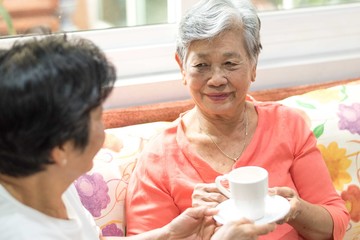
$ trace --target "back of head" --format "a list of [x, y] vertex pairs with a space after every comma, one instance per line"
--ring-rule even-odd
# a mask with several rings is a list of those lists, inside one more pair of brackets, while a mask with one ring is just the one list
[[45, 37], [16, 43], [10, 49], [1, 51], [0, 60], [0, 173], [12, 176], [27, 176], [42, 170], [46, 164], [51, 164], [50, 153], [54, 147], [59, 146], [70, 140], [81, 150], [88, 144], [89, 115], [91, 110], [102, 104], [110, 92], [116, 79], [114, 67], [108, 62], [99, 48], [89, 41], [82, 39], [69, 39], [64, 35], [53, 35]]
[[255, 64], [261, 49], [260, 34], [260, 19], [259, 19], [255, 8], [249, 0], [201, 0], [188, 10], [181, 22], [179, 28], [177, 46], [177, 52], [183, 62], [186, 58], [188, 48], [193, 41], [200, 40], [210, 40], [223, 32], [234, 29], [242, 29], [244, 35], [245, 47], [250, 58]]

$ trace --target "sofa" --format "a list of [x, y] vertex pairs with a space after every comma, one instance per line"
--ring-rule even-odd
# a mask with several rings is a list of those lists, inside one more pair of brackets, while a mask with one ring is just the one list
[[[345, 202], [351, 216], [350, 222], [344, 240], [360, 239], [360, 104], [360, 78], [324, 83], [249, 92], [249, 98], [253, 101], [274, 101], [300, 110], [303, 114], [318, 141], [318, 146], [328, 167], [334, 186]], [[91, 213], [104, 236], [123, 236], [125, 232], [125, 222], [124, 201], [127, 184], [138, 157], [144, 147], [154, 136], [167, 127], [170, 122], [178, 117], [178, 114], [195, 106], [189, 98], [185, 100], [115, 109], [104, 110], [103, 119], [106, 129], [106, 138], [103, 146], [94, 158], [94, 165], [92, 169], [74, 182], [76, 188], [83, 204]]]

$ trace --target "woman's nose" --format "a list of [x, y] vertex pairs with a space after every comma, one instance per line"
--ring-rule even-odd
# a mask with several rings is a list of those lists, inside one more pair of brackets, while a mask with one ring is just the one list
[[211, 76], [208, 82], [208, 84], [216, 86], [219, 86], [227, 83], [228, 81], [227, 75], [225, 70], [219, 67], [214, 67], [211, 72]]

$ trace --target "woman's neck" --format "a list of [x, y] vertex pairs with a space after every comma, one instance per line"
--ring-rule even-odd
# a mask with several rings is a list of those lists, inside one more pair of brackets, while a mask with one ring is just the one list
[[45, 177], [47, 173], [41, 172], [25, 177], [13, 177], [5, 175], [0, 174], [0, 184], [6, 189], [8, 193], [18, 201], [23, 204], [40, 212], [49, 216], [62, 219], [68, 219], [66, 208], [64, 204], [62, 199], [62, 195], [66, 188], [62, 187], [55, 183], [51, 177]]
[[213, 115], [215, 116], [205, 114], [199, 109], [195, 108], [194, 117], [198, 120], [193, 122], [198, 122], [200, 128], [207, 131], [209, 134], [213, 131], [219, 131], [224, 134], [227, 135], [236, 131], [239, 130], [243, 129], [245, 124], [246, 124], [246, 104], [245, 102], [244, 108], [237, 113], [235, 113], [231, 116], [223, 115]]

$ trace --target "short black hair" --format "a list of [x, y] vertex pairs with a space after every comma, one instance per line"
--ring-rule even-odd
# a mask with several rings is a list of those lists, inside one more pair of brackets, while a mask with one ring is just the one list
[[77, 148], [83, 150], [88, 143], [90, 111], [101, 105], [111, 92], [116, 78], [116, 72], [114, 66], [107, 60], [105, 55], [95, 44], [88, 40], [80, 38], [68, 38], [65, 34], [48, 36], [24, 41], [18, 41], [9, 50], [1, 50], [0, 55], [0, 173], [12, 176], [27, 176], [43, 170], [45, 165], [54, 163], [49, 154], [53, 148], [62, 145], [67, 141], [72, 140]]

